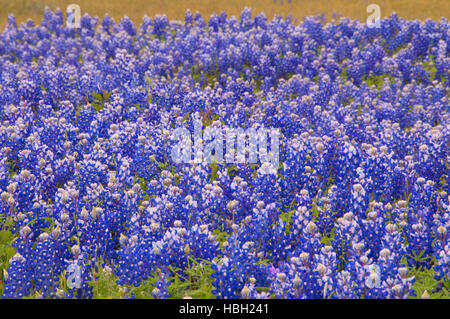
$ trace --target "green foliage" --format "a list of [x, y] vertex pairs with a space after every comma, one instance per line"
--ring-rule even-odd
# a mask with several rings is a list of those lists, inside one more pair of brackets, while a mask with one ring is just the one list
[[394, 83], [394, 78], [390, 75], [373, 75], [371, 76], [365, 77], [364, 75], [363, 80], [369, 87], [373, 85], [376, 86], [377, 90], [380, 90], [383, 86], [386, 78], [387, 79], [389, 80], [389, 83]]
[[413, 287], [416, 296], [411, 296], [410, 299], [417, 299], [424, 298], [429, 296], [430, 299], [450, 299], [450, 294], [449, 283], [448, 279], [443, 279], [439, 281], [435, 279], [435, 272], [433, 268], [427, 269], [423, 269], [411, 268], [409, 271], [410, 275], [415, 276], [415, 281]]
[[214, 239], [220, 243], [220, 247], [223, 247], [223, 244], [232, 236], [228, 233], [217, 229], [212, 232], [212, 233], [215, 237], [216, 238]]
[[66, 293], [68, 293], [68, 287], [66, 275], [66, 271], [64, 270], [59, 276], [59, 281], [57, 291], [57, 295], [58, 293], [58, 291]]
[[343, 81], [344, 84], [348, 79], [347, 70], [347, 68], [345, 67], [343, 67], [340, 75]]
[[[51, 217], [42, 217], [42, 218], [46, 223], [47, 227], [43, 228], [40, 229], [41, 233], [45, 232], [50, 233], [54, 230], [55, 226], [55, 223], [56, 219]], [[37, 218], [34, 219], [28, 223], [29, 226], [33, 224], [37, 221]]]
[[146, 192], [148, 186], [148, 182], [143, 178], [141, 178], [143, 177], [139, 178], [138, 182], [140, 186], [142, 191], [145, 192]]
[[[171, 282], [167, 289], [172, 298], [180, 299], [186, 296], [194, 298], [207, 299], [216, 298], [212, 293], [213, 288], [211, 275], [213, 271], [208, 261], [195, 261], [189, 257], [190, 266], [186, 269], [184, 273], [180, 270], [169, 267], [171, 274], [167, 279]], [[154, 299], [152, 292], [156, 286], [156, 283], [161, 275], [160, 268], [153, 272], [151, 276], [142, 282], [138, 287], [132, 286], [119, 286], [117, 283], [118, 277], [109, 270], [105, 272], [105, 269], [101, 268], [94, 275], [94, 279], [88, 283], [93, 289], [93, 298], [98, 299], [120, 299], [128, 296], [137, 299]], [[67, 291], [66, 285], [64, 284], [65, 278], [62, 278], [60, 287]]]
[[218, 172], [220, 165], [220, 164], [216, 162], [213, 162], [209, 164], [210, 174], [210, 181], [211, 183], [215, 181], [218, 177], [219, 178]]
[[11, 228], [14, 224], [14, 222], [11, 216], [8, 217], [4, 216], [0, 216], [0, 230], [6, 230]]
[[[192, 79], [193, 79], [195, 83], [201, 83], [201, 88], [203, 89], [207, 87], [208, 86], [212, 88], [214, 88], [215, 81], [219, 78], [220, 73], [217, 67], [217, 62], [216, 64], [216, 68], [215, 70], [211, 72], [207, 72], [203, 70], [200, 70], [198, 66], [193, 66], [191, 67], [191, 71]], [[243, 78], [243, 74], [241, 71], [240, 73]]]
[[200, 111], [200, 115], [202, 119], [202, 123], [204, 127], [207, 127], [211, 125], [214, 121], [219, 120], [219, 115], [215, 114], [213, 114], [211, 110], [206, 111], [202, 110]]
[[136, 287], [134, 286], [128, 287], [129, 291], [127, 293], [128, 296], [132, 296], [136, 299], [154, 299], [154, 298], [151, 294], [152, 290], [155, 288], [155, 284], [158, 278], [159, 274], [159, 270], [152, 273], [154, 274], [151, 276], [146, 280], [142, 282], [140, 286]]
[[430, 75], [431, 80], [435, 80], [435, 75], [437, 71], [434, 60], [432, 55], [429, 55], [429, 60], [428, 60], [423, 63], [424, 67], [424, 70], [428, 72]]
[[169, 170], [170, 166], [170, 164], [168, 163], [161, 163], [159, 162], [157, 163], [158, 167], [162, 170], [160, 171], [165, 170]]
[[322, 243], [327, 246], [331, 246], [335, 236], [335, 227], [333, 227], [333, 229], [327, 234], [323, 234], [321, 237], [321, 243]]
[[183, 123], [187, 121], [188, 120], [191, 113], [192, 112], [189, 112], [185, 113], [181, 121]]
[[315, 75], [313, 78], [315, 84], [319, 83], [318, 82], [318, 75]]
[[227, 172], [228, 176], [232, 179], [237, 175], [238, 175], [239, 171], [235, 165], [233, 163], [232, 165], [228, 165], [227, 168]]
[[4, 286], [4, 270], [8, 268], [10, 259], [16, 252], [15, 248], [11, 246], [14, 237], [12, 233], [8, 230], [4, 230], [0, 232], [0, 295], [3, 294]]
[[261, 78], [257, 78], [255, 82], [255, 86], [254, 93], [256, 93], [260, 91], [261, 89], [262, 80]]
[[104, 103], [108, 101], [112, 93], [113, 92], [109, 92], [103, 91], [101, 94], [99, 93], [92, 92], [91, 95], [94, 99], [92, 103], [91, 103], [94, 109], [94, 110], [98, 112], [102, 110], [104, 106]]
[[281, 212], [280, 217], [279, 215], [280, 220], [281, 220], [286, 223], [285, 228], [286, 226], [286, 233], [289, 234], [290, 232], [290, 225], [292, 217], [295, 213], [295, 211], [294, 207], [298, 206], [294, 199], [290, 205], [287, 211], [285, 212]]
[[196, 83], [200, 82], [200, 79], [201, 75], [198, 70], [195, 66], [192, 66], [191, 69], [192, 78]]
[[212, 293], [213, 287], [211, 274], [212, 276], [213, 271], [208, 261], [202, 261], [198, 262], [190, 258], [192, 264], [185, 272], [188, 278], [184, 278], [176, 272], [175, 272], [171, 283], [168, 288], [168, 291], [172, 298], [179, 299], [188, 296], [197, 299], [213, 299], [217, 297]]
[[441, 190], [443, 190], [443, 188], [446, 184], [447, 183], [448, 175], [444, 174], [442, 174], [440, 178], [439, 185], [441, 185]]
[[412, 255], [408, 255], [417, 263], [421, 263], [421, 264], [429, 262], [430, 263], [434, 262], [433, 261], [431, 257], [432, 256], [426, 256], [425, 254], [425, 250], [420, 251], [422, 252], [417, 253], [414, 251], [412, 251]]
[[93, 298], [98, 299], [119, 299], [124, 297], [124, 290], [119, 288], [121, 287], [117, 283], [118, 277], [109, 269], [104, 268], [100, 267], [99, 271], [94, 275], [94, 279], [88, 283], [93, 289]]

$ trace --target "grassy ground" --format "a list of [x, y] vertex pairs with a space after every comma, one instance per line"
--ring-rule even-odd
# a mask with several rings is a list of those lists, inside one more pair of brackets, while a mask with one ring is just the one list
[[329, 20], [334, 12], [347, 17], [356, 18], [362, 21], [367, 19], [368, 14], [365, 10], [369, 4], [374, 3], [380, 6], [382, 16], [388, 16], [393, 12], [407, 19], [417, 19], [424, 20], [428, 18], [439, 20], [443, 16], [448, 19], [450, 15], [450, 2], [446, 0], [289, 0], [227, 0], [223, 1], [211, 0], [136, 0], [130, 1], [120, 0], [0, 0], [0, 25], [2, 29], [9, 13], [13, 13], [18, 22], [23, 22], [30, 18], [37, 22], [42, 20], [44, 10], [47, 5], [52, 9], [59, 8], [64, 11], [68, 4], [76, 3], [81, 7], [82, 13], [87, 12], [92, 15], [102, 17], [107, 13], [117, 21], [126, 14], [139, 24], [144, 14], [151, 16], [164, 13], [171, 19], [184, 19], [185, 10], [189, 9], [193, 12], [199, 12], [206, 17], [213, 13], [219, 13], [225, 10], [228, 15], [238, 16], [244, 7], [248, 6], [253, 9], [254, 14], [264, 11], [269, 19], [275, 14], [286, 16], [291, 13], [293, 17], [300, 18], [310, 15], [325, 14]]

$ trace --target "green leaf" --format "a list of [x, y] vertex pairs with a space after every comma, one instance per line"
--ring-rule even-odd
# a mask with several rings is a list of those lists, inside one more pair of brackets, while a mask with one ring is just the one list
[[4, 294], [3, 293], [4, 285], [4, 270], [9, 267], [9, 261], [12, 256], [16, 253], [16, 251], [12, 244], [14, 237], [12, 233], [8, 230], [4, 230], [0, 232], [0, 295]]
[[92, 280], [88, 282], [89, 286], [93, 287], [93, 298], [98, 299], [120, 299], [124, 297], [124, 293], [121, 291], [120, 287], [117, 283], [118, 277], [110, 270], [106, 271], [104, 267], [100, 267], [94, 275]]
[[103, 105], [101, 105], [96, 103], [92, 103], [92, 105], [95, 111], [99, 112], [100, 111], [103, 109]]

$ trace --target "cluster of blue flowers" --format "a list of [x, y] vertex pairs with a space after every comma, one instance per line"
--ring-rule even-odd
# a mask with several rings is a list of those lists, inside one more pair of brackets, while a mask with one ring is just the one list
[[[438, 281], [450, 278], [450, 185], [449, 181], [450, 109], [448, 98], [450, 83], [450, 23], [446, 20], [408, 21], [393, 15], [382, 20], [380, 28], [370, 28], [362, 23], [345, 18], [329, 23], [310, 16], [298, 24], [278, 16], [269, 21], [263, 13], [252, 17], [250, 9], [244, 9], [239, 19], [222, 14], [205, 18], [187, 11], [184, 21], [168, 21], [166, 16], [145, 17], [138, 29], [127, 16], [117, 23], [106, 15], [102, 21], [84, 14], [79, 30], [66, 27], [62, 11], [46, 11], [40, 26], [30, 21], [18, 27], [12, 15], [0, 37], [0, 213], [2, 229], [11, 228], [15, 253], [4, 272], [4, 298], [17, 298], [30, 295], [65, 298], [88, 298], [94, 296], [90, 282], [100, 268], [115, 276], [124, 294], [156, 275], [156, 282], [150, 294], [155, 298], [168, 298], [174, 272], [182, 278], [193, 263], [211, 268], [212, 293], [219, 298], [405, 298], [414, 294], [411, 268], [434, 269]], [[182, 126], [193, 132], [191, 115], [201, 118], [204, 126], [217, 125], [247, 129], [260, 126], [280, 129], [280, 163], [277, 174], [261, 174], [257, 164], [175, 163], [170, 156], [173, 130]], [[81, 268], [78, 278], [71, 277], [74, 266]], [[62, 282], [77, 283], [65, 289]]]

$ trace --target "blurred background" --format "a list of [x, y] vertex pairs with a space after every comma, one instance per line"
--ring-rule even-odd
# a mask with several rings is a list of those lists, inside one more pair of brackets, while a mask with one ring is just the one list
[[295, 18], [301, 18], [311, 15], [325, 14], [326, 20], [331, 20], [334, 12], [337, 16], [344, 16], [365, 21], [369, 15], [366, 11], [367, 6], [372, 3], [380, 5], [382, 17], [389, 16], [393, 11], [403, 18], [424, 20], [428, 18], [438, 20], [442, 17], [450, 18], [450, 0], [225, 0], [221, 1], [215, 0], [136, 0], [130, 1], [120, 0], [0, 0], [0, 25], [2, 30], [7, 18], [8, 14], [13, 13], [18, 23], [24, 22], [31, 18], [37, 23], [41, 22], [46, 5], [53, 10], [59, 7], [64, 13], [68, 4], [75, 3], [81, 7], [82, 15], [86, 12], [101, 18], [107, 13], [118, 22], [124, 15], [128, 15], [139, 26], [144, 13], [151, 17], [157, 14], [166, 14], [170, 20], [184, 20], [185, 10], [190, 9], [193, 13], [200, 12], [206, 20], [212, 13], [220, 14], [223, 10], [229, 15], [238, 17], [246, 6], [252, 8], [253, 16], [263, 11], [268, 18], [272, 18], [275, 13], [285, 17], [290, 14]]

